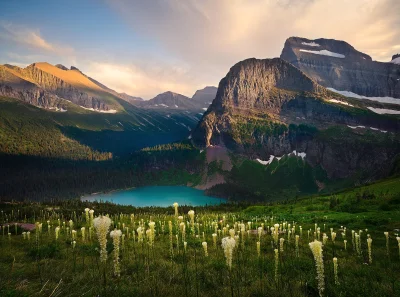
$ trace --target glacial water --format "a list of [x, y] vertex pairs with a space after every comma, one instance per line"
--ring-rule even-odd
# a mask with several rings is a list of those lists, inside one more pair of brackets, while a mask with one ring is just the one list
[[147, 187], [142, 187], [119, 191], [115, 191], [108, 193], [99, 193], [85, 196], [80, 199], [86, 201], [106, 201], [122, 205], [132, 205], [138, 207], [154, 206], [165, 207], [171, 206], [175, 201], [180, 205], [189, 205], [194, 206], [215, 205], [225, 202], [224, 199], [208, 196], [204, 194], [204, 191], [183, 186], [149, 186]]

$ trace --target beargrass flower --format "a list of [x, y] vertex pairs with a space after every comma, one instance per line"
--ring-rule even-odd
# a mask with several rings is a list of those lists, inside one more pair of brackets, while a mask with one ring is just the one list
[[314, 257], [316, 267], [317, 275], [316, 279], [318, 280], [318, 286], [319, 294], [321, 297], [323, 296], [323, 292], [325, 288], [324, 273], [323, 253], [322, 244], [320, 241], [314, 240], [313, 242], [309, 243], [309, 245]]
[[208, 257], [207, 242], [202, 242], [202, 244], [204, 251], [205, 257]]
[[336, 285], [339, 285], [338, 274], [338, 260], [335, 256], [333, 259], [334, 271], [334, 280]]
[[60, 229], [61, 228], [57, 227], [55, 229], [55, 238], [57, 241], [59, 237], [59, 233]]
[[100, 217], [96, 217], [93, 221], [93, 224], [99, 241], [100, 247], [100, 256], [101, 262], [106, 262], [107, 258], [107, 252], [106, 248], [107, 242], [107, 235], [111, 224], [111, 220], [109, 217], [105, 216], [98, 216]]
[[173, 206], [175, 211], [175, 216], [178, 217], [178, 207], [179, 205], [176, 201], [174, 204], [173, 202]]
[[279, 257], [279, 253], [278, 249], [274, 249], [274, 253], [275, 257], [274, 256], [275, 262], [275, 281], [277, 284], [278, 280], [278, 273]]
[[225, 256], [226, 260], [226, 263], [230, 270], [232, 267], [232, 263], [233, 251], [235, 247], [236, 243], [235, 239], [231, 237], [226, 237], [222, 239], [222, 244], [221, 244], [224, 251]]
[[369, 262], [371, 265], [372, 261], [372, 240], [373, 239], [369, 238], [367, 240], [368, 250]]
[[280, 252], [282, 253], [284, 250], [284, 243], [285, 239], [284, 238], [280, 238]]
[[110, 237], [112, 238], [113, 242], [114, 249], [113, 252], [114, 260], [113, 258], [114, 268], [114, 275], [118, 277], [120, 276], [119, 256], [120, 244], [120, 239], [122, 234], [121, 230], [114, 230], [110, 232]]
[[89, 224], [90, 222], [89, 211], [91, 210], [89, 208], [85, 208], [84, 211], [85, 211], [85, 215], [86, 223]]

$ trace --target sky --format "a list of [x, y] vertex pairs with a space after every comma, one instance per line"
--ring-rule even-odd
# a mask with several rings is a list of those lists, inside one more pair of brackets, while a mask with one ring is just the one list
[[46, 62], [78, 67], [84, 73], [117, 91], [149, 99], [162, 92], [173, 91], [191, 97], [196, 90], [212, 85], [216, 86], [234, 64], [248, 58], [271, 58], [280, 56], [285, 40], [291, 36], [298, 36], [311, 39], [322, 38], [332, 38], [347, 41], [358, 50], [368, 54], [376, 61], [390, 61], [393, 54], [400, 52], [400, 0], [76, 0], [62, 1], [46, 0], [24, 1], [0, 0], [0, 64], [6, 63], [24, 67], [35, 62]]

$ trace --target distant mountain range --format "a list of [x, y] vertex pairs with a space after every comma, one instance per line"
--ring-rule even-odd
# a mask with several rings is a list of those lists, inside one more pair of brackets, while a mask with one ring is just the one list
[[[41, 117], [52, 119], [45, 125], [53, 131], [61, 131], [66, 138], [70, 138], [88, 146], [96, 151], [121, 155], [129, 153], [144, 147], [184, 139], [200, 119], [204, 104], [175, 93], [168, 92], [148, 101], [123, 93], [119, 93], [83, 73], [77, 68], [73, 66], [69, 69], [61, 64], [53, 65], [44, 63], [34, 63], [24, 68], [11, 65], [0, 65], [0, 107], [4, 113], [0, 115], [0, 127], [3, 127], [3, 133], [0, 133], [0, 140], [4, 145], [8, 142], [8, 147], [0, 146], [0, 150], [20, 154], [26, 153], [26, 147], [10, 148], [11, 143], [19, 139], [34, 147], [29, 154], [52, 154], [57, 155], [57, 149], [61, 153], [62, 142], [53, 147], [56, 151], [46, 152], [37, 149], [41, 137], [47, 137], [61, 139], [59, 133], [48, 134], [44, 133], [38, 137], [33, 133], [26, 133], [24, 137], [17, 129], [9, 129], [15, 125], [26, 125], [26, 129], [34, 128], [41, 120], [34, 108], [23, 108], [25, 103], [41, 109]], [[180, 107], [176, 109], [172, 103], [171, 98], [175, 98]], [[211, 102], [215, 96], [211, 94], [207, 99]], [[204, 96], [210, 93], [208, 88]], [[173, 108], [165, 108], [169, 104]], [[172, 94], [170, 99], [166, 94]]]
[[196, 91], [192, 98], [186, 97], [186, 96], [169, 91], [158, 95], [150, 100], [136, 103], [136, 105], [140, 107], [147, 108], [167, 110], [182, 110], [191, 111], [204, 112], [212, 102], [216, 95], [217, 88], [208, 86], [203, 89]]

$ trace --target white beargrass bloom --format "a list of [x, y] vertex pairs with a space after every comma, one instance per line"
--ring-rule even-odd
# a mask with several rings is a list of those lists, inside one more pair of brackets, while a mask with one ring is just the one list
[[400, 256], [400, 237], [396, 237], [396, 239], [398, 243], [399, 253], [399, 258]]
[[322, 240], [322, 244], [325, 245], [326, 245], [328, 239], [328, 235], [327, 237], [326, 233], [323, 233]]
[[359, 234], [355, 233], [355, 243], [356, 251], [358, 255], [361, 255], [360, 242], [360, 238]]
[[231, 238], [235, 238], [235, 230], [234, 229], [230, 229], [229, 232], [229, 236], [230, 234]]
[[258, 227], [258, 231], [257, 229], [258, 233], [259, 241], [261, 241], [262, 231], [263, 233], [263, 228], [262, 227]]
[[275, 281], [277, 284], [278, 280], [278, 275], [279, 259], [279, 253], [278, 249], [274, 249], [275, 258], [274, 256], [275, 262]]
[[217, 235], [218, 234], [214, 233], [212, 235], [213, 240], [213, 244], [216, 249], [217, 246]]
[[178, 207], [179, 205], [176, 201], [174, 204], [173, 202], [173, 206], [175, 211], [175, 216], [178, 217]]
[[331, 236], [333, 243], [335, 242], [336, 234], [336, 232], [331, 232]]
[[333, 258], [334, 270], [334, 280], [336, 285], [339, 285], [338, 274], [338, 261], [336, 257]]
[[92, 209], [90, 210], [89, 211], [90, 220], [89, 218], [90, 222], [90, 226], [94, 227], [93, 223], [94, 225], [93, 219], [94, 221], [94, 210]]
[[208, 242], [202, 242], [202, 244], [206, 258], [208, 256], [207, 243]]
[[155, 222], [149, 222], [149, 225], [150, 229], [148, 231], [150, 230], [149, 234], [148, 238], [149, 236], [149, 242], [150, 246], [153, 246], [154, 245], [155, 233]]
[[386, 238], [386, 245], [387, 255], [389, 255], [389, 234], [388, 232], [384, 232], [384, 234]]
[[85, 227], [81, 227], [81, 229], [82, 241], [85, 242], [85, 236], [86, 238], [85, 233]]
[[296, 257], [299, 257], [299, 235], [295, 235], [295, 249]]
[[97, 217], [93, 220], [93, 224], [99, 241], [100, 247], [100, 256], [101, 262], [106, 262], [107, 258], [107, 252], [106, 248], [107, 242], [107, 235], [111, 224], [111, 220], [109, 217], [103, 216], [98, 216], [100, 217]]
[[27, 239], [30, 240], [30, 231], [29, 231], [25, 234], [27, 234]]
[[86, 223], [89, 224], [90, 222], [89, 211], [91, 210], [89, 208], [85, 208], [84, 211], [85, 211], [85, 215]]
[[347, 240], [342, 241], [344, 242], [344, 249], [347, 250]]
[[74, 240], [73, 239], [72, 244], [73, 249], [75, 249], [76, 245], [76, 241]]
[[184, 250], [186, 253], [187, 249], [187, 242], [184, 242]]
[[368, 248], [369, 262], [371, 265], [372, 261], [372, 239], [370, 238], [368, 238], [367, 241]]
[[235, 239], [231, 237], [226, 237], [222, 239], [222, 248], [223, 248], [226, 260], [226, 263], [230, 270], [232, 267], [232, 265], [233, 251], [235, 247], [236, 243]]
[[319, 294], [321, 297], [323, 296], [323, 292], [325, 288], [324, 275], [324, 269], [322, 244], [320, 241], [314, 240], [313, 242], [309, 243], [309, 245], [314, 257], [317, 273], [318, 286]]
[[260, 251], [261, 253], [260, 248], [260, 241], [257, 241], [256, 245], [257, 249], [257, 254], [259, 258], [260, 256]]
[[284, 238], [280, 238], [280, 252], [282, 253], [284, 250], [284, 243], [285, 239]]
[[26, 237], [26, 232], [22, 232], [23, 238], [25, 241]]
[[114, 275], [118, 277], [120, 276], [119, 258], [120, 240], [122, 234], [121, 230], [114, 230], [110, 232], [110, 237], [112, 238], [113, 242], [114, 249], [113, 253], [114, 257], [113, 263], [114, 261]]
[[72, 231], [73, 229], [74, 224], [72, 220], [69, 221], [69, 226]]
[[72, 240], [75, 240], [76, 239], [76, 235], [77, 231], [76, 230], [72, 230], [71, 232], [72, 236]]
[[55, 229], [55, 238], [57, 241], [59, 237], [59, 233], [60, 229], [61, 228], [57, 227]]

